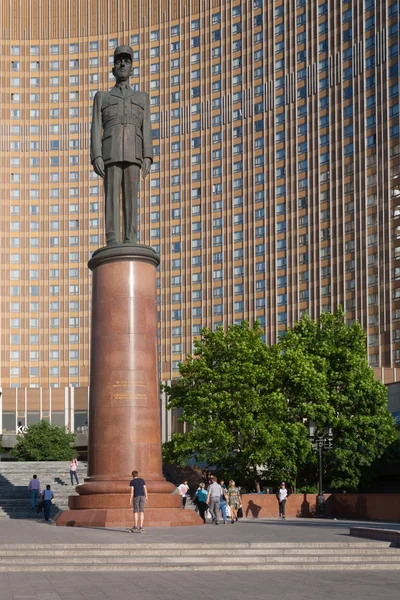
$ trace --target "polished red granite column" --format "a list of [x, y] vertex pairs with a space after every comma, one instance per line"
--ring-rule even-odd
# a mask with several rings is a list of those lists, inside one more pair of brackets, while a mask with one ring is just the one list
[[158, 372], [156, 282], [156, 269], [159, 263], [158, 255], [150, 247], [126, 244], [99, 249], [88, 263], [93, 273], [92, 286], [92, 316], [89, 417], [88, 476], [76, 489], [80, 495], [69, 497], [69, 510], [64, 511], [57, 520], [57, 525], [106, 527], [108, 526], [132, 526], [132, 508], [129, 504], [131, 471], [136, 469], [145, 480], [149, 494], [149, 500], [145, 510], [145, 526], [200, 525], [202, 520], [192, 511], [182, 509], [180, 495], [172, 495], [175, 487], [166, 481], [162, 474], [161, 449], [160, 398]]

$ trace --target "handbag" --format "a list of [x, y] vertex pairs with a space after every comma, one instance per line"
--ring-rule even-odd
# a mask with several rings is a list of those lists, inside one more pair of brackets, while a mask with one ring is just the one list
[[44, 505], [44, 501], [42, 500], [40, 500], [37, 506], [37, 512], [38, 514], [42, 512]]
[[243, 511], [242, 507], [239, 507], [237, 511], [237, 515], [238, 519], [241, 518], [243, 518]]

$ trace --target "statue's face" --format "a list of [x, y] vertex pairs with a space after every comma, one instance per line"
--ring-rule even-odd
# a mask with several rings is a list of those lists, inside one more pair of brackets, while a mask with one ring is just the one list
[[131, 75], [132, 67], [132, 62], [131, 58], [129, 54], [123, 54], [117, 56], [114, 62], [113, 74], [117, 81], [118, 82], [123, 82], [129, 80]]

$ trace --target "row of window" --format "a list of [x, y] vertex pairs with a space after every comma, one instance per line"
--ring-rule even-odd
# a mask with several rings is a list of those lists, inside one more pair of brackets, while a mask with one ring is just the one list
[[[29, 302], [29, 312], [40, 312], [41, 307], [39, 302]], [[10, 302], [10, 312], [20, 312], [21, 306], [20, 302]], [[69, 311], [74, 312], [79, 310], [79, 301], [70, 301], [68, 307]], [[60, 307], [60, 303], [57, 301], [53, 301], [49, 303], [49, 309], [51, 312], [58, 311]]]
[[[30, 221], [29, 226], [29, 231], [39, 231], [40, 227], [40, 221]], [[99, 219], [95, 218], [89, 219], [89, 229], [97, 229], [99, 226]], [[20, 231], [20, 221], [12, 221], [10, 224], [10, 230], [16, 232]], [[60, 230], [60, 221], [49, 221], [49, 230]], [[14, 237], [10, 239], [10, 247], [20, 247], [20, 241], [18, 237]], [[79, 229], [79, 221], [73, 220], [75, 221], [69, 221], [69, 229]], [[40, 214], [38, 210], [35, 214], [36, 215]], [[75, 209], [75, 205], [71, 208]]]
[[[36, 204], [31, 204], [29, 207], [29, 214], [32, 216], [39, 216], [41, 211], [40, 205]], [[19, 204], [10, 204], [10, 214], [15, 217], [21, 215], [21, 208]], [[58, 215], [60, 212], [60, 204], [51, 204], [49, 207], [49, 215]], [[99, 202], [90, 202], [89, 207], [90, 213], [95, 213], [99, 211]], [[69, 213], [79, 213], [79, 204], [69, 204]], [[13, 221], [10, 226], [12, 230], [17, 231], [19, 230], [18, 221]], [[159, 196], [152, 196], [152, 204], [159, 204]], [[90, 218], [89, 225], [90, 229], [95, 226], [96, 220]], [[36, 228], [35, 221], [30, 221], [30, 227]], [[39, 193], [31, 198], [31, 199], [39, 200]], [[13, 195], [13, 199], [17, 198]]]
[[[56, 366], [50, 366], [48, 369], [49, 376], [58, 376], [60, 373], [60, 367]], [[29, 377], [39, 377], [40, 373], [40, 367], [29, 367]], [[11, 366], [10, 369], [10, 377], [19, 377], [21, 373], [20, 367]], [[79, 376], [80, 368], [77, 366], [69, 366], [69, 376]]]
[[[21, 273], [19, 269], [10, 269], [10, 280], [21, 280]], [[79, 295], [79, 285], [74, 284], [69, 286], [69, 295]], [[60, 290], [59, 286], [50, 286], [50, 295], [59, 295]], [[34, 271], [29, 279], [39, 279], [39, 271]], [[37, 290], [32, 290], [32, 295], [39, 295], [39, 285]]]
[[[61, 321], [58, 317], [51, 317], [48, 321], [50, 328], [59, 328]], [[13, 329], [19, 329], [21, 326], [21, 318], [10, 318], [10, 327]], [[79, 328], [79, 317], [69, 317], [69, 328]], [[39, 328], [39, 318], [29, 318], [29, 329], [35, 328], [33, 329]], [[47, 322], [47, 319], [44, 320]]]
[[[67, 157], [69, 166], [78, 166], [80, 163], [80, 158], [79, 154], [71, 154]], [[39, 156], [29, 157], [29, 166], [33, 168], [43, 166], [43, 164]], [[21, 157], [17, 156], [12, 156], [10, 159], [10, 167], [19, 167], [21, 164]], [[52, 156], [48, 158], [49, 162], [49, 166], [52, 167], [58, 166], [60, 163], [60, 156]], [[90, 171], [90, 178], [96, 178], [97, 180], [97, 175]]]
[[[70, 345], [78, 344], [80, 340], [79, 333], [70, 333], [66, 336], [64, 336]], [[42, 340], [43, 342], [43, 335], [42, 338], [39, 334], [35, 334], [29, 333], [29, 344], [34, 345], [39, 345]], [[10, 344], [13, 346], [21, 344], [21, 335], [14, 333], [10, 335]], [[51, 333], [48, 338], [51, 345], [58, 345], [60, 342], [60, 335], [57, 333]]]
[[[46, 240], [42, 240], [42, 245], [44, 244], [47, 248], [47, 243], [51, 248], [60, 246], [60, 238], [57, 236], [50, 236], [48, 242]], [[42, 239], [38, 237], [36, 238], [29, 238], [29, 248], [39, 248], [41, 245], [40, 239]], [[79, 246], [79, 236], [69, 236], [69, 246]], [[99, 243], [99, 234], [90, 234], [89, 237], [89, 244], [91, 245]], [[10, 254], [10, 262], [20, 264], [20, 254]], [[15, 244], [9, 244], [13, 247], [17, 247]]]
[[[58, 360], [60, 357], [60, 351], [56, 350], [51, 350], [45, 355], [51, 360]], [[32, 361], [40, 360], [40, 351], [36, 350], [30, 350], [29, 353], [29, 360]], [[10, 360], [15, 361], [19, 361], [21, 356], [21, 352], [13, 350], [14, 351], [10, 351]], [[69, 360], [79, 360], [79, 350], [69, 350]]]
[[[79, 278], [79, 269], [71, 268], [68, 274], [70, 279]], [[49, 279], [59, 279], [59, 269], [50, 269], [49, 274]], [[39, 278], [39, 271], [35, 269], [31, 269], [29, 272], [29, 279], [33, 280]], [[30, 286], [30, 295], [39, 295], [39, 286]], [[50, 286], [50, 295], [58, 294], [58, 286]], [[30, 264], [39, 263], [39, 255], [34, 255], [34, 257], [38, 261], [33, 261], [29, 260]], [[19, 260], [15, 261], [11, 260], [12, 263], [19, 262]]]

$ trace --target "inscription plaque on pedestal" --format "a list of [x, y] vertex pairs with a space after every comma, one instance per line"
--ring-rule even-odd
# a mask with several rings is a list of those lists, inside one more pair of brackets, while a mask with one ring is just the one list
[[120, 405], [125, 403], [130, 404], [134, 403], [137, 406], [148, 406], [149, 400], [147, 390], [147, 385], [146, 374], [142, 371], [131, 376], [124, 374], [117, 379], [115, 381], [112, 385], [113, 391], [111, 398], [112, 398], [112, 404]]

